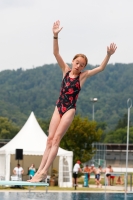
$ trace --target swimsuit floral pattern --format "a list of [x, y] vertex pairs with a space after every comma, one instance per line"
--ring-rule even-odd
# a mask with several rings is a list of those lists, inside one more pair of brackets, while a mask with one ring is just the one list
[[59, 98], [56, 103], [60, 116], [62, 117], [64, 113], [70, 109], [75, 108], [76, 110], [76, 100], [77, 102], [78, 95], [81, 89], [80, 86], [79, 75], [75, 78], [70, 78], [69, 75], [70, 71], [68, 71], [62, 81], [60, 94]]

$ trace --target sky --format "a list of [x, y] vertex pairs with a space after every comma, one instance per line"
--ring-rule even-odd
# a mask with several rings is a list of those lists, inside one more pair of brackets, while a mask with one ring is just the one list
[[117, 46], [116, 52], [110, 59], [109, 63], [133, 63], [133, 0], [59, 0], [0, 0], [0, 71], [11, 69], [17, 69], [21, 68], [25, 70], [40, 66], [47, 64], [56, 63], [53, 53], [53, 35], [52, 28], [53, 24], [56, 20], [60, 20], [61, 26], [63, 28], [59, 35], [59, 43], [60, 53], [63, 59], [67, 63], [71, 63], [72, 60], [75, 54], [82, 53], [88, 57], [89, 64], [94, 65], [99, 65], [103, 60], [106, 55], [107, 46], [109, 46], [113, 41]]

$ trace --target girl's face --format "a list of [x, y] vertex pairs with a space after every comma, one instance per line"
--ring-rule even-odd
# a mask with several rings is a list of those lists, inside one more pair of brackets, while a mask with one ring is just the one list
[[82, 71], [85, 67], [86, 66], [86, 62], [84, 58], [82, 57], [78, 57], [72, 61], [72, 68], [78, 72]]

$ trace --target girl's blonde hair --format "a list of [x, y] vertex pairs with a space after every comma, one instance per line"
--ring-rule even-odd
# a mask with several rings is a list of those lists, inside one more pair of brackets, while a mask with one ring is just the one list
[[79, 57], [80, 57], [84, 58], [86, 63], [85, 66], [88, 64], [88, 58], [83, 54], [76, 54], [73, 59], [74, 60]]

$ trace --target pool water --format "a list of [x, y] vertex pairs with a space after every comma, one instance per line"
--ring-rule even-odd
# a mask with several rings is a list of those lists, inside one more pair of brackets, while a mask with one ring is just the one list
[[133, 198], [133, 194], [125, 194], [127, 195], [120, 193], [105, 193], [107, 194], [101, 193], [73, 193], [69, 192], [65, 193], [59, 192], [47, 192], [49, 193], [43, 192], [0, 192], [0, 200], [132, 200]]

